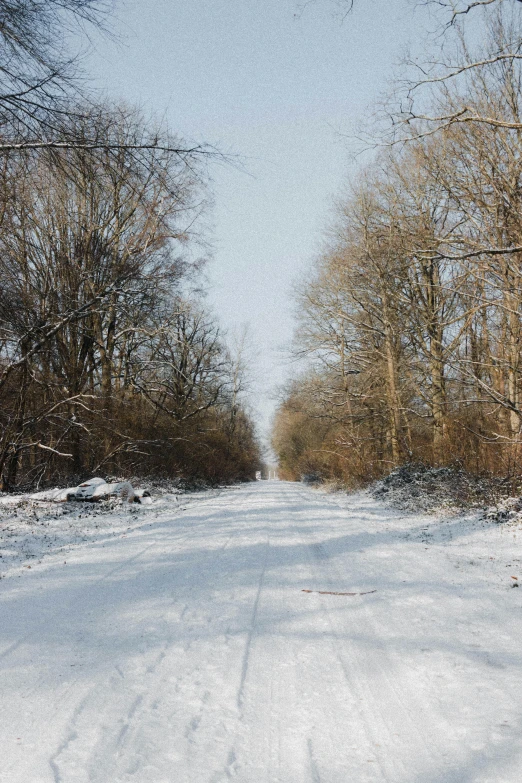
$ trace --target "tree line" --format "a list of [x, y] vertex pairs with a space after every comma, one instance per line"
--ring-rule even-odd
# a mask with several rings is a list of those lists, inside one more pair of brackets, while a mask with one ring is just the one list
[[96, 102], [80, 88], [75, 58], [65, 56], [62, 44], [68, 21], [101, 25], [103, 4], [92, 0], [11, 0], [0, 4], [0, 371], [0, 488], [6, 492], [20, 486], [77, 481], [93, 474], [158, 475], [224, 481], [252, 478], [259, 463], [259, 449], [253, 424], [244, 403], [245, 370], [241, 357], [230, 350], [199, 289], [199, 272], [203, 261], [198, 227], [209, 201], [203, 162], [208, 151], [188, 145], [132, 107]]
[[376, 478], [403, 462], [418, 461], [433, 465], [458, 465], [474, 472], [492, 472], [516, 481], [520, 475], [522, 402], [522, 80], [520, 46], [522, 39], [520, 4], [512, 2], [472, 3], [467, 10], [483, 5], [483, 33], [479, 42], [453, 14], [450, 20], [454, 37], [451, 62], [439, 62], [439, 70], [408, 86], [409, 97], [417, 86], [422, 91], [423, 109], [401, 106], [392, 113], [393, 128], [388, 125], [387, 142], [339, 201], [324, 249], [307, 278], [300, 282], [296, 295], [300, 315], [294, 350], [306, 367], [284, 391], [275, 422], [273, 442], [284, 473], [289, 479], [311, 473], [357, 485]]

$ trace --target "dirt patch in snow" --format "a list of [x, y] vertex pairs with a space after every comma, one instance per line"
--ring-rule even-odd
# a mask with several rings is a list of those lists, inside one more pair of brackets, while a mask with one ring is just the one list
[[[406, 464], [396, 469], [372, 487], [371, 494], [396, 508], [413, 512], [439, 512], [447, 509], [449, 513], [469, 509], [483, 509], [494, 518], [494, 510], [506, 502], [506, 489], [501, 479], [489, 476], [476, 476], [457, 469], [446, 467], [434, 468], [419, 464]], [[511, 498], [513, 505], [519, 502], [519, 498]], [[498, 521], [505, 521], [499, 517]]]

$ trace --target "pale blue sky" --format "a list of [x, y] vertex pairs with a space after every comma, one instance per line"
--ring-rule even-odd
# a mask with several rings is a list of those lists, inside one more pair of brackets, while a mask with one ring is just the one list
[[280, 349], [290, 342], [293, 331], [291, 285], [306, 270], [318, 250], [334, 198], [349, 177], [356, 176], [357, 164], [350, 159], [351, 143], [341, 132], [350, 133], [379, 95], [409, 40], [420, 40], [422, 17], [413, 13], [411, 0], [358, 0], [355, 10], [341, 23], [333, 0], [311, 0], [300, 13], [299, 0], [118, 0], [112, 26], [118, 40], [94, 38], [94, 49], [86, 64], [97, 85], [113, 97], [130, 101], [167, 118], [171, 128], [187, 139], [215, 144], [225, 152], [241, 155], [248, 174], [230, 167], [217, 166], [213, 168], [215, 207], [212, 217], [215, 253], [208, 272], [212, 284], [209, 299], [223, 326], [230, 330], [249, 322], [257, 350], [254, 403], [264, 432], [274, 407], [273, 390], [291, 372]]

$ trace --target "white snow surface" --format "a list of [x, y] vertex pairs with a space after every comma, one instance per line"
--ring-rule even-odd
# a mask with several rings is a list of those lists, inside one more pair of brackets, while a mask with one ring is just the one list
[[145, 507], [39, 509], [30, 525], [26, 514], [0, 518], [3, 531], [0, 590], [0, 781], [19, 783], [327, 783], [518, 783], [522, 778], [522, 589], [511, 588], [522, 576], [519, 526], [494, 524], [473, 516], [417, 516], [392, 510], [367, 494], [327, 495], [297, 484], [273, 481], [180, 499], [170, 496]]

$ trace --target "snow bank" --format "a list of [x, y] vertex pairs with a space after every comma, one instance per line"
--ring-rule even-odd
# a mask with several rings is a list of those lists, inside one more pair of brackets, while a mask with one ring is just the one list
[[130, 503], [151, 504], [152, 500], [150, 492], [145, 489], [135, 489], [129, 481], [109, 482], [102, 478], [95, 477], [75, 487], [59, 488], [32, 493], [16, 495], [6, 495], [0, 497], [0, 505], [10, 506], [33, 502], [38, 503], [63, 503], [68, 501], [87, 502], [99, 502], [105, 500], [115, 499]]
[[493, 498], [499, 495], [501, 491], [500, 480], [493, 477], [476, 476], [457, 469], [447, 467], [433, 468], [421, 464], [411, 463], [400, 466], [372, 487], [371, 492], [374, 497], [393, 507], [412, 512], [436, 512], [445, 511], [451, 513], [457, 510], [476, 508], [486, 509], [490, 505]]

